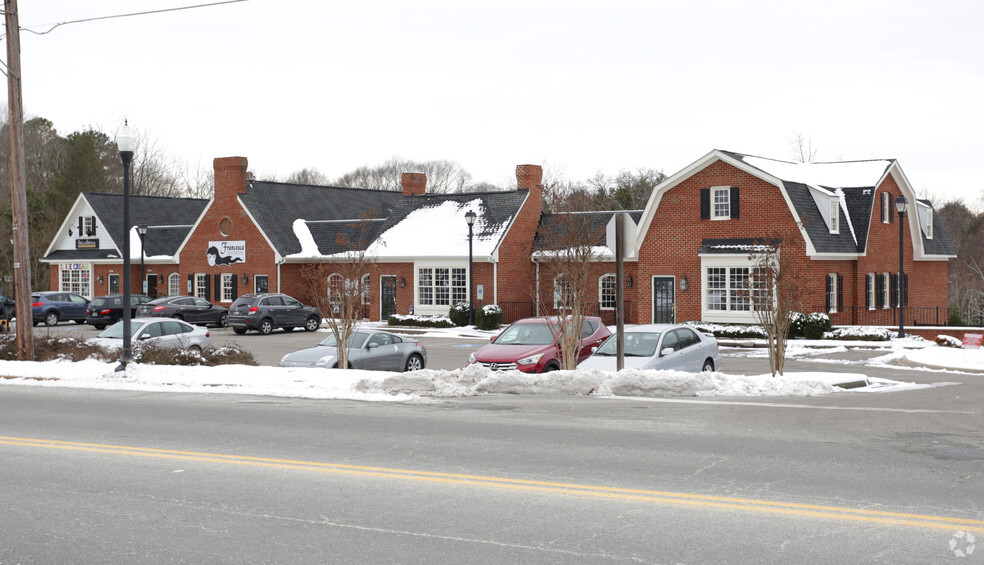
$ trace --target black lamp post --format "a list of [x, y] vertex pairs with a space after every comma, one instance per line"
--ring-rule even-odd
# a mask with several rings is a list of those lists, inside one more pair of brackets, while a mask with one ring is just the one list
[[469, 325], [473, 326], [475, 322], [474, 317], [475, 309], [474, 305], [473, 278], [473, 226], [478, 215], [470, 209], [465, 215], [466, 222], [468, 226], [469, 256], [469, 281], [468, 285], [469, 293]]
[[897, 288], [898, 296], [897, 295], [899, 323], [898, 338], [905, 338], [904, 325], [904, 297], [903, 292], [904, 284], [904, 242], [903, 238], [904, 218], [906, 212], [907, 200], [905, 197], [900, 195], [895, 201], [895, 206], [899, 216], [899, 268]]
[[122, 312], [123, 330], [123, 342], [122, 355], [119, 366], [116, 367], [116, 371], [125, 371], [127, 363], [132, 359], [131, 328], [131, 317], [130, 306], [131, 294], [130, 271], [131, 262], [130, 253], [130, 229], [129, 206], [130, 178], [130, 166], [136, 144], [136, 137], [125, 120], [124, 126], [117, 135], [116, 140], [123, 166], [124, 173], [123, 212], [123, 308]]
[[145, 224], [138, 224], [136, 229], [140, 239], [141, 251], [140, 263], [141, 267], [141, 294], [146, 294], [145, 283], [144, 260], [145, 252], [144, 254], [145, 237], [149, 227]]

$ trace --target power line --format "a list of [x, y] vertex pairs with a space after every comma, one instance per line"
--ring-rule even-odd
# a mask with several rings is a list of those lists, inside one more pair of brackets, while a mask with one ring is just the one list
[[38, 32], [26, 27], [20, 28], [24, 31], [37, 35], [44, 35], [49, 33], [61, 26], [78, 23], [82, 23], [103, 20], [155, 14], [206, 7], [243, 2], [248, 0], [225, 0], [221, 1], [187, 6], [121, 14], [88, 18], [57, 23], [45, 31]]

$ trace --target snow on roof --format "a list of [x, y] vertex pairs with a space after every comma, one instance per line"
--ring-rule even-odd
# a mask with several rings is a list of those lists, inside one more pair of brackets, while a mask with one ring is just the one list
[[145, 262], [150, 260], [159, 261], [166, 260], [173, 261], [173, 255], [142, 255], [142, 248], [141, 239], [137, 230], [137, 226], [131, 226], [129, 233], [129, 237], [130, 243], [129, 248], [131, 261], [136, 261], [138, 262], [143, 258]]
[[798, 182], [815, 187], [871, 187], [876, 185], [893, 161], [885, 159], [880, 160], [833, 162], [803, 163], [787, 162], [751, 156], [742, 156], [743, 161], [784, 181]]
[[468, 227], [464, 219], [465, 210], [474, 210], [478, 215], [473, 230], [473, 254], [476, 258], [492, 256], [510, 223], [505, 222], [497, 226], [490, 226], [485, 219], [482, 199], [477, 198], [466, 202], [447, 200], [432, 206], [421, 207], [411, 212], [401, 221], [384, 232], [366, 253], [388, 257], [468, 257]]
[[287, 255], [286, 258], [318, 258], [322, 256], [314, 239], [306, 223], [306, 220], [298, 218], [293, 221], [292, 226], [293, 231], [301, 247], [301, 251], [297, 253]]

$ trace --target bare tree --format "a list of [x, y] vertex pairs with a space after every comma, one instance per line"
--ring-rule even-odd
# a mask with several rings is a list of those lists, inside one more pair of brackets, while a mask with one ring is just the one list
[[395, 191], [401, 190], [401, 178], [403, 173], [408, 172], [424, 173], [427, 177], [427, 192], [432, 193], [449, 193], [464, 192], [469, 185], [471, 174], [466, 171], [456, 162], [445, 160], [419, 162], [397, 157], [393, 157], [381, 165], [360, 167], [338, 178], [334, 183], [340, 186]]
[[347, 345], [364, 317], [369, 288], [368, 277], [372, 266], [375, 262], [375, 256], [367, 252], [370, 243], [372, 211], [364, 216], [361, 221], [346, 225], [336, 236], [336, 253], [329, 255], [325, 262], [308, 264], [302, 267], [302, 275], [309, 293], [309, 300], [322, 314], [338, 345], [338, 369], [349, 369]]
[[[591, 266], [600, 255], [597, 248], [601, 234], [590, 228], [586, 215], [575, 212], [562, 211], [551, 214], [541, 226], [536, 254], [542, 284], [552, 286], [553, 292], [548, 294], [535, 289], [539, 312], [556, 312], [558, 324], [548, 324], [558, 341], [561, 349], [561, 369], [572, 370], [576, 368], [581, 352], [581, 332], [587, 312]], [[545, 188], [544, 193], [554, 209], [566, 210], [562, 190]]]
[[172, 197], [182, 196], [184, 191], [179, 163], [159, 145], [157, 138], [151, 138], [148, 132], [139, 132], [136, 150], [131, 171], [131, 193], [135, 195]]
[[328, 177], [315, 168], [303, 168], [288, 175], [285, 182], [295, 184], [323, 186], [329, 184]]
[[[806, 282], [801, 270], [793, 265], [794, 252], [788, 250], [789, 242], [793, 240], [794, 232], [784, 232], [774, 229], [766, 237], [754, 241], [749, 253], [751, 264], [743, 298], [749, 302], [755, 318], [765, 331], [771, 372], [773, 376], [783, 374], [786, 345], [794, 313], [802, 310], [801, 297], [806, 295]], [[783, 253], [783, 245], [787, 245], [787, 252]]]
[[812, 139], [804, 137], [803, 131], [798, 131], [792, 139], [788, 140], [789, 147], [791, 151], [794, 161], [802, 163], [811, 163], [815, 161], [817, 149], [812, 146]]

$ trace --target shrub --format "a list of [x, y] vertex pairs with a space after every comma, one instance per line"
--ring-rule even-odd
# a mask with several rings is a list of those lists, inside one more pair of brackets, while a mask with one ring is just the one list
[[[237, 345], [219, 348], [207, 347], [200, 355], [194, 352], [138, 343], [133, 347], [133, 361], [139, 363], [165, 365], [199, 365], [212, 366], [232, 364], [257, 365], [253, 354]], [[35, 361], [49, 361], [54, 360], [77, 361], [92, 359], [108, 362], [117, 361], [121, 352], [119, 348], [107, 349], [79, 338], [40, 333], [36, 333], [34, 340]], [[0, 360], [17, 360], [16, 342], [14, 334], [2, 334], [0, 338]]]
[[790, 316], [791, 320], [789, 334], [789, 338], [805, 337], [806, 315], [800, 312], [792, 312]]
[[935, 341], [939, 346], [943, 347], [962, 348], [962, 341], [955, 337], [941, 334], [937, 336]]
[[962, 326], [966, 325], [962, 317], [960, 309], [955, 308], [950, 308], [948, 316], [948, 325], [958, 326]]
[[823, 339], [855, 341], [889, 341], [894, 333], [885, 328], [865, 326], [852, 326], [850, 327], [844, 327], [825, 332], [821, 335]]
[[808, 339], [822, 339], [825, 333], [831, 331], [832, 327], [832, 323], [829, 316], [824, 313], [815, 312], [806, 316], [803, 326], [803, 335]]
[[495, 330], [501, 327], [503, 320], [503, 310], [498, 304], [490, 304], [476, 310], [476, 325], [478, 329], [487, 330]]
[[689, 326], [702, 333], [714, 335], [719, 338], [731, 338], [735, 339], [744, 338], [766, 338], [766, 333], [759, 325], [731, 325], [725, 326], [714, 324], [699, 322], [684, 322], [684, 324]]
[[446, 316], [432, 316], [402, 315], [397, 314], [389, 316], [387, 325], [394, 326], [436, 327], [439, 328], [450, 328], [455, 326], [451, 319]]
[[451, 306], [448, 317], [454, 325], [459, 327], [468, 325], [469, 313], [470, 305], [461, 301]]

